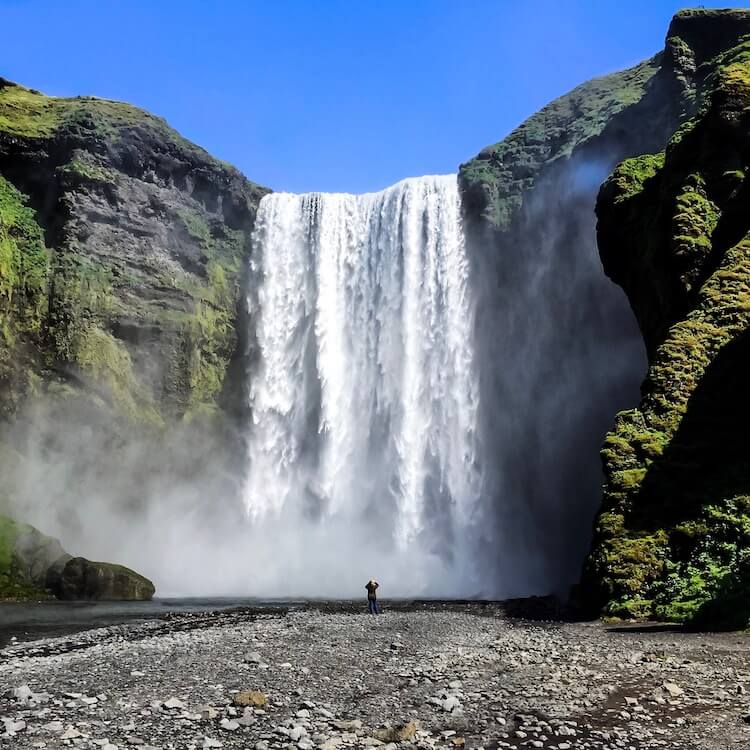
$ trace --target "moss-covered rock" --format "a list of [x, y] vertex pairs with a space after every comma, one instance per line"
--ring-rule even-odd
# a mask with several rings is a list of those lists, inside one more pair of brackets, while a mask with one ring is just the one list
[[147, 579], [126, 567], [108, 563], [93, 562], [80, 557], [74, 558], [64, 550], [58, 540], [43, 534], [33, 526], [19, 522], [8, 516], [0, 514], [0, 600], [46, 599], [55, 596], [61, 599], [130, 600], [150, 600], [155, 592], [153, 584]]
[[146, 578], [123, 566], [107, 563], [90, 561], [80, 557], [76, 557], [68, 560], [60, 572], [59, 578], [55, 581], [53, 589], [58, 599], [71, 600], [102, 600], [115, 601], [150, 600], [156, 591], [153, 583]]
[[747, 211], [750, 183], [745, 176], [750, 157], [750, 41], [728, 49], [714, 48], [715, 57], [696, 62], [703, 82], [695, 116], [675, 133], [662, 156], [630, 160], [619, 166], [601, 190], [598, 206], [600, 250], [606, 273], [626, 291], [647, 343], [650, 361], [639, 408], [619, 415], [602, 451], [605, 476], [604, 499], [584, 577], [584, 595], [595, 610], [618, 616], [633, 616], [744, 627], [750, 615], [750, 464], [744, 439], [750, 418], [750, 336], [750, 215]]

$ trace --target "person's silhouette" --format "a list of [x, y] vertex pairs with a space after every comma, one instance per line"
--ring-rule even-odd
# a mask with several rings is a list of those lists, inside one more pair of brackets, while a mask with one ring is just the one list
[[378, 582], [372, 578], [365, 586], [368, 594], [368, 610], [371, 615], [378, 615], [378, 607], [376, 591], [379, 586]]

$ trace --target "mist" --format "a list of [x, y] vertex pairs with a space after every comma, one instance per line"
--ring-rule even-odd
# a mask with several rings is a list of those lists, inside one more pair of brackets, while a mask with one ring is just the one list
[[482, 224], [469, 226], [468, 237], [476, 284], [476, 343], [481, 381], [483, 451], [490, 459], [486, 490], [497, 510], [496, 524], [513, 526], [514, 548], [495, 550], [490, 563], [502, 579], [518, 576], [525, 594], [566, 593], [579, 576], [601, 496], [602, 474], [598, 451], [617, 411], [636, 405], [647, 362], [641, 336], [624, 293], [604, 276], [597, 250], [594, 207], [598, 188], [614, 166], [614, 159], [577, 156], [552, 169], [525, 195], [523, 207], [507, 233], [494, 233]]

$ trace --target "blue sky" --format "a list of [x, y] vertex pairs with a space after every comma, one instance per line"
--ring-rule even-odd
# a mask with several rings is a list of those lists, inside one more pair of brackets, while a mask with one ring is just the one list
[[[280, 191], [330, 190], [359, 192], [378, 189], [406, 176], [451, 172], [485, 146], [499, 140], [534, 111], [586, 79], [634, 64], [661, 49], [670, 17], [677, 9], [699, 4], [666, 0], [493, 0], [245, 0], [207, 2], [203, 0], [0, 0], [0, 75], [53, 95], [89, 94], [128, 101], [164, 117], [184, 135], [240, 168], [249, 178]], [[704, 0], [705, 7], [726, 6]]]

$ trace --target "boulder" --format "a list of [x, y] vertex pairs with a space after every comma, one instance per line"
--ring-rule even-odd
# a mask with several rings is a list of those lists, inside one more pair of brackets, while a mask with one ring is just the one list
[[66, 600], [86, 599], [91, 600], [151, 600], [155, 592], [154, 584], [145, 577], [126, 567], [110, 563], [91, 561], [79, 556], [68, 560], [62, 569], [54, 591], [58, 598]]

